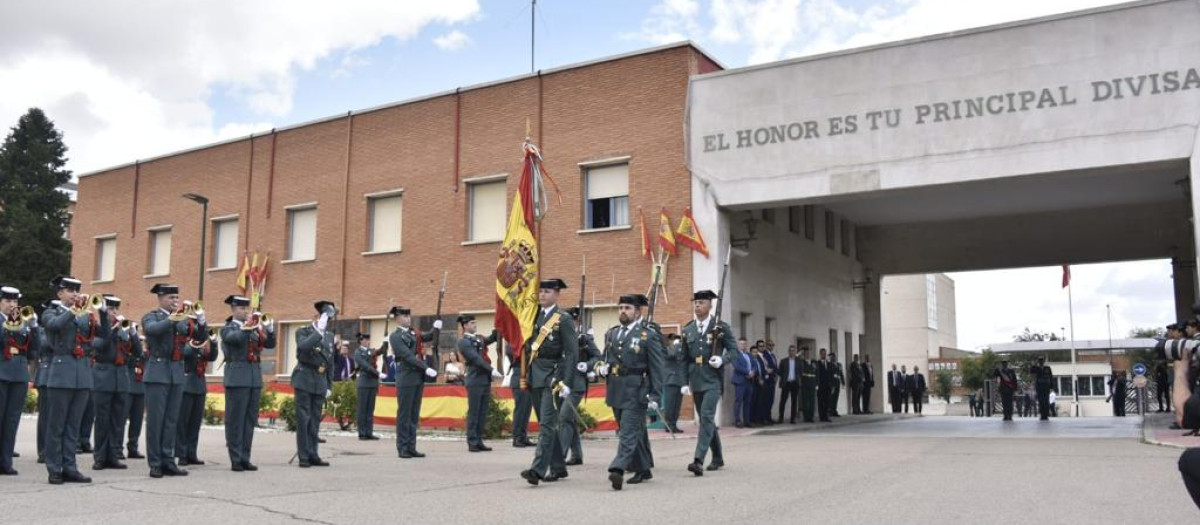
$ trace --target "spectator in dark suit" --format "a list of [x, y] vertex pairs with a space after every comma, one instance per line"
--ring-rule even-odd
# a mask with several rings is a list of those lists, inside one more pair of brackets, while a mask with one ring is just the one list
[[862, 413], [862, 392], [864, 379], [861, 366], [860, 366], [858, 354], [854, 354], [848, 372], [849, 377], [848, 382], [850, 393], [851, 414], [857, 415]]
[[835, 379], [832, 366], [830, 364], [827, 357], [827, 351], [824, 347], [819, 350], [819, 359], [816, 364], [817, 374], [817, 390], [818, 420], [822, 422], [830, 422], [829, 414], [831, 395], [831, 390]]
[[752, 364], [755, 374], [753, 383], [753, 393], [751, 403], [751, 418], [749, 422], [749, 426], [756, 427], [765, 425], [765, 420], [769, 419], [769, 407], [765, 412], [762, 406], [766, 398], [765, 389], [765, 379], [767, 367], [766, 362], [761, 353], [762, 346], [761, 342], [750, 348], [750, 352]]
[[871, 392], [876, 385], [874, 371], [871, 362], [870, 355], [863, 355], [863, 362], [859, 365], [863, 375], [862, 392], [862, 408], [861, 412], [864, 414], [872, 414], [870, 407]]
[[909, 376], [910, 380], [908, 389], [913, 400], [914, 412], [917, 414], [922, 414], [923, 400], [923, 396], [927, 388], [925, 378], [919, 371], [919, 367], [914, 366], [914, 373]]
[[902, 365], [900, 369], [900, 375], [901, 379], [899, 388], [900, 400], [905, 414], [909, 412], [910, 393], [909, 384], [909, 377], [905, 365]]
[[753, 386], [756, 379], [753, 363], [754, 359], [748, 350], [748, 343], [745, 338], [738, 338], [738, 350], [732, 356], [733, 373], [731, 380], [735, 390], [734, 411], [735, 427], [740, 428], [744, 427], [750, 423], [753, 397]]
[[887, 374], [887, 384], [889, 401], [891, 405], [892, 413], [899, 413], [901, 406], [904, 377], [902, 373], [898, 370], [896, 365], [893, 362], [892, 368]]
[[791, 405], [789, 424], [795, 424], [798, 406], [798, 401], [800, 389], [801, 367], [800, 360], [797, 356], [797, 350], [795, 345], [790, 345], [788, 351], [788, 357], [781, 361], [778, 369], [779, 379], [779, 386], [781, 391], [780, 398], [778, 423], [782, 424], [785, 408], [790, 397]]
[[349, 380], [354, 372], [354, 366], [348, 342], [342, 342], [339, 349], [339, 354], [335, 359], [334, 381], [340, 381]]

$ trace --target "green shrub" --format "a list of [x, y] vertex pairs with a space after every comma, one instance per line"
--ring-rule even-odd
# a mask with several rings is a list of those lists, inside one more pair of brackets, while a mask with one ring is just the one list
[[223, 423], [225, 415], [217, 410], [216, 399], [211, 397], [206, 400], [204, 412], [204, 422], [208, 425], [219, 425]]
[[331, 396], [325, 400], [323, 410], [324, 414], [334, 418], [338, 423], [341, 430], [348, 431], [356, 422], [356, 385], [354, 381], [343, 381], [334, 383]]
[[489, 399], [489, 405], [485, 427], [485, 439], [498, 439], [504, 436], [506, 430], [510, 428], [511, 424], [510, 417], [511, 413], [509, 409], [492, 395]]
[[578, 407], [579, 417], [579, 423], [582, 432], [588, 432], [593, 430], [598, 426], [598, 422], [595, 417], [590, 414], [583, 405]]
[[30, 388], [27, 391], [23, 408], [23, 413], [36, 413], [38, 406], [38, 398], [36, 389]]
[[261, 392], [261, 396], [259, 402], [259, 413], [271, 413], [276, 411], [278, 407], [278, 394], [272, 390], [265, 389]]
[[296, 431], [297, 427], [296, 415], [296, 403], [294, 397], [285, 397], [279, 404], [279, 418], [283, 420], [287, 431]]

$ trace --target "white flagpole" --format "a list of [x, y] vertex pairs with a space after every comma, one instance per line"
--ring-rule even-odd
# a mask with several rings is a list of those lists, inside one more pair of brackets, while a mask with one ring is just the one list
[[1068, 283], [1067, 287], [1068, 291], [1069, 307], [1070, 337], [1070, 345], [1072, 369], [1072, 382], [1074, 398], [1074, 417], [1080, 417], [1081, 413], [1079, 402], [1079, 388], [1076, 361], [1076, 354], [1073, 318], [1073, 301], [1070, 278], [1068, 273]]

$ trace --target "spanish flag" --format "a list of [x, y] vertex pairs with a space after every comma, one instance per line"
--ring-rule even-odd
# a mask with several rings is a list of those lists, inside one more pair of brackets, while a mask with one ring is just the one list
[[681, 221], [676, 231], [678, 238], [678, 242], [702, 254], [707, 258], [709, 254], [707, 247], [700, 232], [695, 223], [691, 212], [690, 207], [685, 207]]
[[642, 208], [639, 205], [638, 210], [641, 223], [641, 244], [642, 256], [649, 260], [653, 260], [651, 242], [647, 232], [646, 221]]
[[247, 285], [247, 275], [250, 264], [249, 258], [247, 254], [243, 252], [243, 257], [239, 265], [236, 276], [236, 286], [244, 295]]
[[520, 353], [527, 335], [532, 333], [538, 307], [537, 298], [539, 283], [539, 253], [535, 236], [534, 179], [539, 176], [540, 168], [539, 156], [536, 149], [527, 143], [525, 150], [525, 159], [517, 194], [514, 198], [496, 268], [496, 313], [495, 326], [514, 351], [514, 361], [520, 361]]
[[659, 243], [663, 251], [672, 255], [676, 255], [676, 241], [671, 229], [670, 220], [665, 207], [661, 209], [660, 216]]

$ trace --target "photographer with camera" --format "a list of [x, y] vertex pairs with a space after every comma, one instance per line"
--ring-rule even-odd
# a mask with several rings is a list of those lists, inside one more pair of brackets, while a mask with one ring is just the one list
[[[1200, 344], [1197, 334], [1200, 330], [1200, 323], [1193, 319], [1183, 323], [1186, 337], [1160, 340], [1156, 346], [1158, 357], [1174, 365], [1176, 381], [1172, 394], [1173, 406], [1176, 412], [1176, 422], [1185, 429], [1193, 429], [1188, 435], [1196, 435], [1196, 429], [1200, 429], [1200, 397], [1192, 390], [1190, 377], [1194, 377], [1192, 370], [1197, 362], [1197, 355]], [[1200, 448], [1192, 448], [1185, 451], [1179, 459], [1178, 466], [1186, 488], [1196, 505], [1200, 508]], [[1177, 325], [1168, 326], [1168, 334], [1177, 333]], [[1193, 311], [1198, 311], [1194, 306]]]

